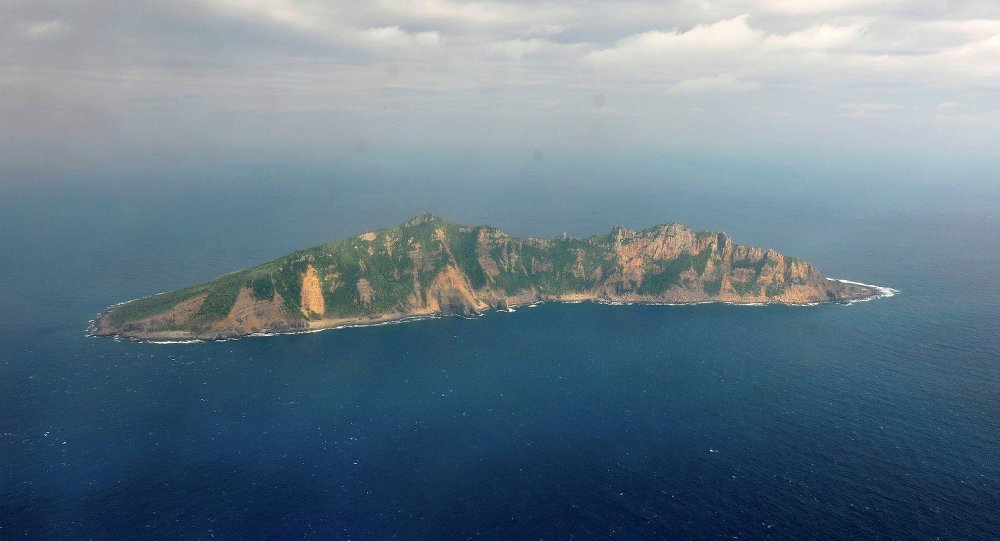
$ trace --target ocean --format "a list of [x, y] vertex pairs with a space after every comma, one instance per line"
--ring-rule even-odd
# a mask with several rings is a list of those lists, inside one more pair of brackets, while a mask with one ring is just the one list
[[[989, 170], [967, 172], [887, 163], [857, 166], [754, 160], [623, 159], [586, 163], [548, 151], [542, 161], [528, 153], [491, 161], [468, 153], [427, 163], [407, 154], [372, 166], [376, 153], [338, 164], [231, 163], [155, 172], [54, 173], [43, 178], [7, 177], [0, 205], [0, 528], [0, 539], [252, 538], [387, 539], [789, 539], [1000, 539], [1000, 192]], [[427, 210], [462, 223], [496, 225], [515, 235], [591, 235], [619, 223], [636, 228], [676, 220], [698, 229], [725, 230], [741, 243], [770, 247], [812, 261], [828, 276], [893, 287], [899, 295], [866, 303], [808, 307], [672, 306], [542, 305], [470, 319], [452, 317], [392, 325], [209, 343], [162, 345], [87, 338], [87, 321], [109, 304], [203, 281], [304, 247], [404, 220]]]

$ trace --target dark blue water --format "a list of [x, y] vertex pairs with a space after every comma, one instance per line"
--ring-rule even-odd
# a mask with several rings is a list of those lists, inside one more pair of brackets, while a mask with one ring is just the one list
[[[359, 170], [270, 168], [241, 171], [211, 171], [141, 179], [64, 177], [11, 184], [0, 198], [0, 278], [0, 538], [254, 538], [447, 539], [480, 538], [909, 538], [994, 539], [1000, 536], [1000, 274], [1000, 208], [995, 187], [961, 178], [929, 184], [898, 170], [847, 172], [796, 167], [708, 171], [644, 163], [631, 183], [599, 184], [571, 166], [525, 165], [499, 186], [479, 167], [436, 164], [438, 175], [404, 176], [388, 168], [361, 178]], [[191, 345], [132, 344], [83, 337], [87, 319], [109, 303], [197, 282], [308, 245], [402, 220], [425, 209], [470, 223], [489, 222], [517, 234], [593, 234], [619, 221], [634, 227], [678, 219], [698, 228], [725, 229], [739, 241], [770, 246], [812, 260], [829, 275], [893, 286], [900, 296], [852, 306], [787, 307], [546, 305], [469, 320], [451, 318], [372, 328]]]

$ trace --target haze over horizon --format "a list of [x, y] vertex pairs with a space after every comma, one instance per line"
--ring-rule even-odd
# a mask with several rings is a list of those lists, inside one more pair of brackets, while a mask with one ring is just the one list
[[459, 2], [450, 0], [351, 2], [268, 0], [186, 0], [172, 3], [95, 1], [15, 0], [0, 7], [0, 169], [4, 184], [43, 170], [87, 171], [125, 162], [139, 167], [190, 160], [303, 159], [326, 156], [371, 159], [401, 153], [517, 153], [534, 160], [591, 153], [696, 152], [705, 155], [804, 154], [821, 161], [855, 151], [901, 160], [978, 161], [995, 170], [1000, 122], [1000, 4], [983, 0], [954, 0], [915, 4], [895, 0], [654, 2]]
[[[0, 3], [0, 454], [0, 537], [4, 539], [472, 539], [1000, 539], [1000, 286], [1000, 0], [470, 0], [5, 0]], [[451, 220], [395, 228], [423, 211]], [[311, 331], [224, 341], [219, 337]]]

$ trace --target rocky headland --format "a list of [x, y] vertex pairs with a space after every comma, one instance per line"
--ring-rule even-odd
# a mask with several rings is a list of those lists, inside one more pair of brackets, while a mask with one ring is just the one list
[[427, 213], [392, 228], [377, 230], [300, 251], [251, 268], [230, 273], [208, 283], [113, 305], [94, 319], [89, 333], [100, 336], [116, 336], [139, 340], [174, 341], [223, 339], [253, 334], [299, 332], [342, 326], [373, 324], [440, 315], [476, 316], [485, 312], [544, 301], [671, 304], [705, 302], [803, 304], [856, 301], [886, 294], [884, 288], [826, 278], [810, 263], [775, 251], [736, 244], [726, 233], [698, 232], [675, 222], [635, 231], [618, 225], [608, 233], [583, 239], [566, 236], [552, 239], [512, 237], [492, 226], [464, 226]]

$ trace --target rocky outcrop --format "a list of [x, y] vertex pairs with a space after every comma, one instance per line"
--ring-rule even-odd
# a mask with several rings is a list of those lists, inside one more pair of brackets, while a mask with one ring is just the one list
[[446, 314], [457, 314], [469, 316], [477, 314], [489, 308], [490, 304], [484, 301], [472, 288], [467, 277], [454, 266], [449, 265], [436, 276], [428, 291], [426, 309], [431, 312]]
[[259, 332], [278, 332], [381, 321], [433, 314], [474, 316], [488, 310], [544, 300], [665, 303], [708, 302], [801, 304], [858, 299], [878, 294], [870, 287], [828, 280], [810, 263], [767, 249], [735, 244], [726, 233], [697, 232], [674, 222], [636, 231], [618, 225], [607, 234], [580, 239], [564, 235], [555, 239], [517, 238], [489, 226], [467, 227], [430, 215], [420, 215], [394, 228], [374, 231], [302, 251], [186, 289], [113, 306], [95, 320], [92, 332], [99, 335], [120, 335], [138, 339], [178, 339], [227, 337]]

